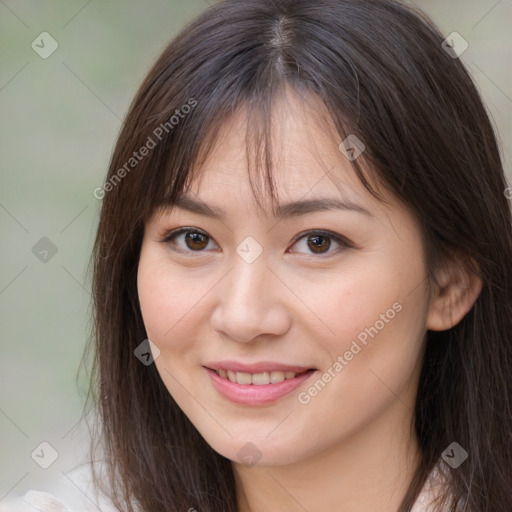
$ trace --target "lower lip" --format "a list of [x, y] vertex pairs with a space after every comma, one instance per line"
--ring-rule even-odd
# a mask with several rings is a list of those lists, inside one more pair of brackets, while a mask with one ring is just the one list
[[209, 375], [215, 388], [225, 397], [235, 403], [246, 405], [264, 405], [275, 401], [287, 395], [293, 391], [313, 375], [316, 371], [312, 370], [291, 379], [286, 379], [279, 383], [263, 385], [253, 385], [255, 384], [243, 385], [234, 383], [227, 379], [220, 376], [213, 369], [205, 368]]

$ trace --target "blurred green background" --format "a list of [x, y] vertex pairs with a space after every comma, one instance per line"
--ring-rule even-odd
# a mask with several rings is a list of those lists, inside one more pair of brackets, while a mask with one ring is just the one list
[[[0, 210], [1, 255], [0, 266], [0, 499], [33, 488], [43, 488], [78, 463], [78, 452], [88, 446], [79, 422], [82, 413], [84, 381], [77, 386], [77, 370], [90, 327], [90, 284], [87, 271], [100, 205], [92, 191], [102, 184], [121, 122], [140, 81], [169, 40], [181, 27], [208, 6], [205, 0], [170, 1], [75, 1], [57, 2], [1, 0], [0, 5], [0, 99], [1, 103]], [[512, 0], [443, 1], [415, 1], [437, 23], [446, 35], [456, 30], [470, 45], [461, 57], [475, 78], [501, 137], [503, 155], [510, 183], [512, 116], [511, 36]], [[45, 440], [60, 454], [48, 470], [41, 469], [30, 455]], [[40, 53], [52, 49], [48, 37], [42, 45], [38, 36], [47, 31], [59, 46], [48, 58], [43, 58], [30, 46], [35, 39]]]

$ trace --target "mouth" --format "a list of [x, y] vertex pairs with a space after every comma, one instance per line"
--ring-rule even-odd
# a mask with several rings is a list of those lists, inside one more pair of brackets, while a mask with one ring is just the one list
[[208, 374], [213, 387], [226, 399], [240, 405], [253, 406], [270, 404], [285, 396], [289, 395], [305, 382], [310, 379], [312, 375], [317, 373], [317, 369], [304, 367], [264, 363], [249, 365], [243, 365], [232, 362], [224, 362], [203, 367]]

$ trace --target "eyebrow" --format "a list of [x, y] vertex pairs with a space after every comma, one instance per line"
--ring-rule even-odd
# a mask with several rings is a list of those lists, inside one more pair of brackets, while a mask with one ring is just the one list
[[[294, 217], [314, 212], [321, 211], [335, 210], [352, 211], [360, 213], [370, 217], [375, 217], [372, 213], [365, 208], [352, 202], [335, 198], [314, 198], [316, 199], [300, 200], [277, 205], [275, 218], [280, 219], [290, 217]], [[216, 219], [223, 220], [227, 217], [227, 213], [223, 209], [203, 202], [186, 195], [182, 195], [172, 204], [168, 204], [171, 208], [174, 206], [193, 213], [211, 217]]]

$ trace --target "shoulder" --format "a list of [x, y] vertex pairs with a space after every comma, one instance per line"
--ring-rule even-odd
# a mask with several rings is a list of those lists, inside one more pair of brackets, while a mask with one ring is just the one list
[[430, 474], [421, 492], [410, 512], [447, 512], [447, 509], [439, 509], [440, 504], [436, 501], [446, 489], [447, 481], [447, 475], [442, 470], [441, 459]]
[[90, 463], [82, 465], [67, 473], [63, 473], [51, 487], [46, 489], [30, 489], [20, 494], [7, 497], [0, 501], [0, 512], [99, 512], [118, 512], [108, 498], [97, 493], [92, 482], [92, 468]]

